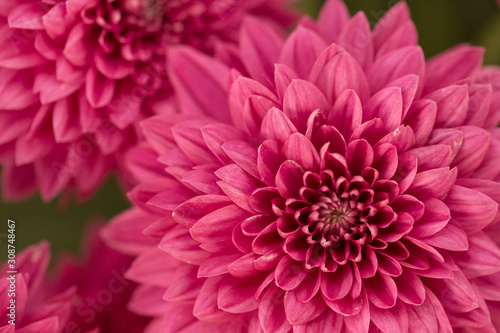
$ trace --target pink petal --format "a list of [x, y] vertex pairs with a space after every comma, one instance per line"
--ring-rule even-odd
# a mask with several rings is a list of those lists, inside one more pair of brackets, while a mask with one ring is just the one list
[[290, 35], [283, 46], [279, 62], [280, 63], [287, 65], [296, 70], [299, 77], [304, 79], [308, 78], [312, 67], [318, 56], [327, 46], [324, 40], [313, 31], [299, 25]]
[[221, 285], [218, 291], [217, 300], [218, 307], [223, 310], [232, 313], [244, 313], [252, 311], [259, 307], [259, 302], [255, 297], [256, 291], [261, 282], [261, 279], [250, 278], [246, 279], [235, 278], [231, 276], [227, 276], [221, 281]]
[[473, 233], [481, 230], [489, 224], [497, 214], [498, 204], [488, 196], [480, 192], [460, 186], [454, 185], [444, 201], [450, 209], [452, 220], [467, 233]]
[[176, 47], [170, 49], [169, 58], [169, 63], [172, 82], [177, 95], [180, 107], [186, 114], [193, 115], [206, 115], [222, 121], [228, 123], [230, 119], [230, 115], [227, 100], [227, 94], [229, 82], [229, 70], [225, 65], [193, 49], [186, 47]]
[[347, 89], [339, 95], [335, 102], [331, 111], [327, 113], [327, 123], [334, 126], [347, 138], [349, 138], [353, 131], [361, 125], [363, 112], [361, 102], [357, 94], [352, 89]]
[[391, 8], [379, 21], [376, 26], [373, 33], [374, 44], [376, 49], [379, 49], [384, 42], [400, 27], [407, 22], [411, 22], [410, 16], [410, 12], [408, 6], [405, 2], [399, 2]]
[[258, 147], [258, 156], [257, 165], [258, 171], [262, 180], [269, 186], [275, 186], [275, 177], [277, 173], [280, 166], [280, 158], [278, 145], [276, 141], [272, 140], [266, 140]]
[[409, 322], [407, 312], [404, 305], [400, 302], [393, 307], [386, 309], [380, 309], [376, 306], [370, 308], [370, 313], [372, 322], [380, 329], [384, 332], [391, 333], [408, 332]]
[[316, 110], [319, 110], [323, 112], [328, 112], [330, 107], [322, 92], [314, 85], [305, 80], [292, 80], [291, 84], [288, 87], [285, 92], [283, 100], [283, 112], [297, 128], [299, 132], [304, 133], [306, 129], [307, 119], [312, 112]]
[[314, 64], [310, 74], [309, 81], [317, 85], [326, 97], [331, 105], [345, 89], [351, 89], [355, 91], [362, 101], [366, 100], [369, 93], [369, 89], [367, 80], [360, 66], [354, 58], [342, 48], [333, 43], [321, 53]]
[[283, 46], [283, 41], [279, 34], [268, 24], [253, 17], [246, 17], [243, 22], [240, 34], [240, 52], [244, 64], [250, 75], [262, 84], [268, 84], [273, 76], [274, 69], [273, 64], [278, 62], [279, 56]]
[[457, 176], [457, 168], [450, 169], [449, 167], [443, 167], [445, 168], [433, 169], [418, 173], [415, 177], [414, 181], [407, 191], [407, 193], [415, 196], [418, 198], [434, 197], [440, 199], [444, 197], [452, 188]]
[[[500, 250], [493, 240], [483, 232], [478, 232], [473, 235], [469, 236], [469, 248], [467, 252], [452, 253], [453, 259], [457, 265], [461, 268], [466, 277], [469, 279], [492, 274], [500, 271]], [[476, 255], [481, 252], [480, 256]]]
[[345, 297], [351, 289], [353, 281], [353, 277], [352, 268], [349, 263], [344, 265], [340, 265], [334, 273], [327, 272], [329, 273], [322, 272], [320, 273], [321, 285], [321, 291], [324, 297], [330, 300], [338, 300]]
[[88, 101], [92, 107], [97, 108], [105, 106], [110, 103], [114, 95], [115, 91], [115, 81], [108, 78], [99, 73], [95, 67], [93, 67], [88, 70], [85, 81], [85, 90], [86, 96]]
[[361, 10], [349, 20], [344, 26], [337, 39], [336, 43], [346, 49], [357, 61], [361, 66], [361, 67], [365, 69], [372, 63], [374, 55], [374, 49], [370, 25], [366, 16]]
[[[388, 86], [389, 83], [405, 75], [414, 74], [421, 78], [425, 72], [425, 61], [422, 49], [418, 46], [408, 46], [386, 54], [376, 60], [371, 67], [367, 74], [367, 78], [369, 79], [371, 92], [374, 93]], [[417, 96], [421, 90], [423, 82], [419, 82], [419, 87], [417, 90]]]
[[272, 139], [282, 143], [292, 134], [297, 132], [296, 128], [290, 120], [283, 112], [275, 108], [271, 108], [265, 116], [262, 122], [261, 130], [261, 134], [264, 139]]
[[415, 135], [416, 143], [420, 146], [424, 144], [427, 140], [433, 129], [436, 120], [437, 112], [437, 105], [434, 101], [423, 99], [412, 103], [405, 118], [404, 117], [403, 123], [408, 125], [412, 128]]
[[363, 109], [363, 122], [376, 118], [380, 118], [384, 122], [386, 130], [389, 132], [394, 130], [401, 125], [403, 109], [403, 98], [401, 89], [396, 87], [391, 87], [379, 91], [368, 100]]
[[339, 34], [342, 29], [348, 21], [350, 16], [347, 8], [343, 1], [336, 0], [332, 0], [326, 2], [320, 11], [317, 23], [318, 30], [320, 31], [322, 36], [326, 42], [331, 43], [337, 40]]
[[292, 327], [286, 318], [286, 314], [283, 303], [284, 296], [284, 292], [281, 291], [274, 287], [269, 287], [262, 295], [259, 308], [259, 321], [265, 333], [288, 333]]
[[276, 267], [275, 271], [276, 285], [284, 290], [292, 290], [296, 288], [301, 284], [308, 273], [308, 271], [304, 266], [303, 262], [298, 262], [292, 259], [288, 256], [284, 256], [280, 261]]
[[466, 45], [460, 45], [438, 55], [430, 59], [427, 64], [427, 72], [425, 86], [427, 91], [433, 91], [453, 84], [467, 78], [473, 77], [478, 74], [482, 64], [484, 49], [479, 47], [473, 47]]
[[437, 90], [425, 96], [425, 98], [433, 100], [437, 103], [437, 108], [436, 127], [450, 128], [462, 125], [466, 118], [469, 100], [468, 89], [467, 85], [456, 85], [452, 86], [448, 86], [439, 90]]
[[364, 288], [371, 303], [377, 307], [383, 309], [388, 309], [392, 307], [396, 304], [397, 298], [397, 287], [392, 277], [386, 276], [385, 274], [377, 273], [373, 278], [369, 279], [364, 282]]
[[319, 295], [314, 299], [304, 304], [298, 300], [297, 296], [295, 291], [288, 291], [285, 297], [284, 302], [285, 310], [287, 319], [293, 326], [307, 323], [313, 321], [317, 320], [317, 318], [327, 307], [325, 303]]

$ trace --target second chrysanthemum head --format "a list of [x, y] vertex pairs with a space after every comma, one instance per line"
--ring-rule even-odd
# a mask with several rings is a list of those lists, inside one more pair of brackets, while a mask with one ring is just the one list
[[244, 15], [252, 14], [275, 22], [276, 26], [290, 24], [294, 17], [288, 10], [289, 1], [269, 1], [199, 0], [177, 1], [153, 0], [79, 0], [51, 1], [31, 0], [15, 1], [7, 0], [0, 5], [0, 28], [2, 35], [0, 42], [0, 96], [2, 103], [0, 110], [0, 160], [3, 165], [2, 192], [7, 199], [19, 199], [39, 189], [43, 199], [50, 200], [65, 189], [74, 188], [81, 198], [89, 197], [110, 172], [121, 167], [121, 156], [124, 151], [135, 144], [141, 134], [136, 131], [137, 124], [141, 119], [157, 112], [168, 113], [176, 112], [171, 104], [171, 89], [166, 66], [165, 51], [178, 44], [188, 45], [212, 55], [220, 42], [236, 44], [238, 28]]

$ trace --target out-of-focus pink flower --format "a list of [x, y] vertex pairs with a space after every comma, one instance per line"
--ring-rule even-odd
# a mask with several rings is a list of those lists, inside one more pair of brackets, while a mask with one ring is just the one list
[[219, 53], [217, 61], [185, 46], [169, 51], [172, 80], [182, 114], [175, 117], [154, 116], [142, 123], [147, 141], [128, 155], [128, 168], [143, 182], [128, 194], [135, 207], [115, 218], [103, 233], [110, 246], [137, 257], [126, 275], [141, 284], [129, 305], [137, 313], [157, 317], [150, 327], [151, 332], [325, 332], [453, 332], [493, 332], [500, 327], [492, 313], [500, 299], [500, 249], [494, 241], [499, 238], [500, 146], [500, 69], [482, 67], [482, 49], [461, 45], [426, 62], [405, 2], [399, 3], [384, 16], [372, 32], [363, 12], [351, 18], [341, 1], [327, 1], [317, 22], [305, 18], [285, 41], [264, 23], [250, 17], [243, 22], [238, 51]]
[[132, 293], [136, 288], [137, 284], [125, 278], [125, 271], [129, 266], [132, 260], [130, 256], [123, 255], [107, 247], [98, 236], [100, 224], [94, 224], [89, 228], [87, 236], [83, 240], [82, 248], [86, 251], [81, 258], [70, 255], [60, 258], [51, 284], [53, 293], [57, 293], [71, 287], [76, 288], [76, 296], [72, 303], [73, 309], [64, 328], [64, 332], [85, 332], [97, 329], [101, 333], [126, 332], [143, 332], [150, 318], [142, 317], [130, 312], [127, 308], [127, 303]]
[[[11, 262], [5, 264], [0, 274], [0, 302], [1, 306], [0, 313], [0, 332], [61, 332], [70, 315], [72, 308], [72, 301], [76, 292], [75, 288], [71, 287], [57, 294], [50, 295], [46, 294], [47, 286], [46, 271], [50, 259], [49, 246], [45, 241], [37, 245], [32, 246], [19, 253], [15, 260], [15, 264]], [[11, 271], [17, 271], [17, 273], [8, 273]], [[14, 269], [8, 265], [13, 265]]]
[[[57, 265], [57, 272], [50, 279], [47, 269], [50, 258], [48, 243], [44, 242], [30, 247], [21, 252], [15, 259], [15, 263], [7, 262], [0, 273], [0, 301], [1, 307], [0, 332], [51, 332], [55, 333], [70, 332], [103, 333], [110, 332], [143, 332], [149, 318], [139, 316], [127, 310], [126, 305], [136, 284], [124, 277], [125, 270], [130, 264], [132, 258], [116, 252], [108, 248], [97, 236], [98, 227], [91, 229], [84, 245], [88, 250], [84, 259], [67, 256], [61, 259]], [[9, 316], [11, 299], [16, 300], [12, 318]], [[13, 275], [8, 272], [13, 270], [11, 264], [18, 273]], [[8, 322], [15, 317], [15, 326]], [[10, 285], [15, 280], [15, 289]]]
[[[274, 21], [276, 25], [290, 23], [292, 16], [287, 10], [290, 0], [263, 1], [211, 0], [166, 1], [162, 0], [73, 0], [57, 1], [27, 0], [5, 0], [0, 6], [0, 102], [0, 160], [3, 164], [2, 190], [6, 199], [22, 198], [38, 188], [44, 200], [49, 200], [65, 188], [75, 188], [81, 197], [88, 196], [121, 159], [121, 152], [138, 139], [134, 124], [144, 117], [157, 111], [159, 105], [165, 113], [173, 112], [170, 102], [170, 85], [167, 79], [165, 52], [173, 45], [186, 44], [208, 53], [214, 53], [220, 42], [235, 43], [238, 27], [244, 14], [251, 14]], [[142, 103], [147, 96], [148, 102]]]

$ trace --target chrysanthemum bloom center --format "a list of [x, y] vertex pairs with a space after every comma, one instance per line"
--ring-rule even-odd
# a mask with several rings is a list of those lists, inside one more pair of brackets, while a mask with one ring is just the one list
[[347, 232], [358, 223], [359, 219], [358, 211], [355, 208], [355, 203], [348, 201], [335, 198], [323, 197], [321, 201], [316, 205], [319, 212], [319, 221], [324, 222], [323, 230], [326, 232], [330, 232], [338, 235], [342, 235]]

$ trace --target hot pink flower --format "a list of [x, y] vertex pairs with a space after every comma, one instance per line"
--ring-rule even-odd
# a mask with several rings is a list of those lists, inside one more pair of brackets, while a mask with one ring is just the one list
[[[50, 257], [48, 244], [43, 242], [37, 245], [32, 246], [19, 253], [15, 260], [14, 274], [8, 272], [13, 270], [10, 266], [12, 262], [4, 265], [0, 274], [0, 302], [1, 306], [0, 313], [0, 332], [61, 332], [70, 315], [72, 308], [71, 301], [75, 295], [75, 288], [69, 288], [57, 294], [51, 295], [46, 294], [47, 281], [45, 276]], [[15, 285], [14, 289], [11, 284]]]
[[184, 46], [169, 52], [173, 86], [183, 115], [175, 117], [154, 116], [142, 123], [147, 141], [129, 155], [129, 169], [143, 182], [128, 194], [135, 207], [117, 217], [104, 231], [109, 244], [123, 252], [138, 256], [126, 275], [141, 284], [129, 307], [140, 314], [157, 317], [150, 328], [154, 332], [377, 332], [493, 332], [500, 327], [489, 311], [498, 311], [494, 302], [500, 301], [500, 249], [498, 245], [500, 157], [500, 69], [482, 67], [482, 49], [461, 45], [426, 62], [404, 1], [398, 4], [380, 21], [372, 33], [363, 12], [350, 18], [342, 2], [331, 0], [324, 6], [317, 23], [305, 18], [285, 41], [259, 20], [249, 18], [243, 23], [238, 51], [219, 54], [220, 62]]
[[66, 256], [58, 260], [56, 272], [51, 283], [52, 291], [56, 293], [71, 287], [76, 288], [77, 294], [72, 304], [73, 310], [64, 328], [64, 332], [85, 332], [97, 329], [99, 333], [130, 332], [143, 332], [150, 318], [142, 317], [130, 312], [127, 308], [127, 303], [136, 288], [137, 284], [125, 278], [124, 274], [131, 262], [131, 257], [116, 252], [107, 247], [98, 236], [99, 224], [93, 224], [90, 229], [82, 244], [85, 251], [82, 257]]
[[[126, 308], [126, 304], [137, 284], [124, 278], [124, 269], [130, 265], [131, 258], [111, 250], [97, 238], [97, 228], [93, 228], [85, 245], [89, 250], [84, 262], [80, 259], [68, 256], [59, 261], [56, 275], [49, 279], [47, 268], [50, 258], [48, 243], [44, 242], [30, 247], [21, 252], [15, 259], [15, 263], [7, 262], [0, 273], [0, 301], [1, 307], [0, 332], [51, 332], [55, 333], [70, 332], [103, 333], [110, 332], [142, 332], [149, 319], [129, 312]], [[15, 300], [15, 326], [9, 323], [9, 318], [11, 298]], [[11, 263], [18, 274], [10, 275], [11, 268]], [[11, 290], [15, 290], [15, 297], [10, 296]], [[15, 281], [15, 288], [11, 288], [11, 281]], [[14, 275], [16, 280], [9, 279]]]
[[[20, 198], [39, 188], [43, 198], [48, 201], [66, 187], [75, 187], [80, 196], [88, 196], [120, 160], [122, 151], [137, 140], [134, 123], [169, 103], [170, 91], [165, 65], [165, 50], [176, 44], [187, 44], [208, 53], [213, 53], [220, 42], [236, 42], [237, 29], [243, 15], [249, 13], [285, 24], [290, 23], [291, 13], [284, 11], [290, 0], [267, 1], [203, 0], [174, 1], [156, 0], [67, 0], [63, 1], [43, 0], [5, 0], [0, 6], [0, 28], [2, 35], [0, 42], [0, 99], [2, 103], [0, 114], [0, 160], [4, 165], [2, 189], [6, 198]], [[149, 102], [142, 103], [146, 96]]]

